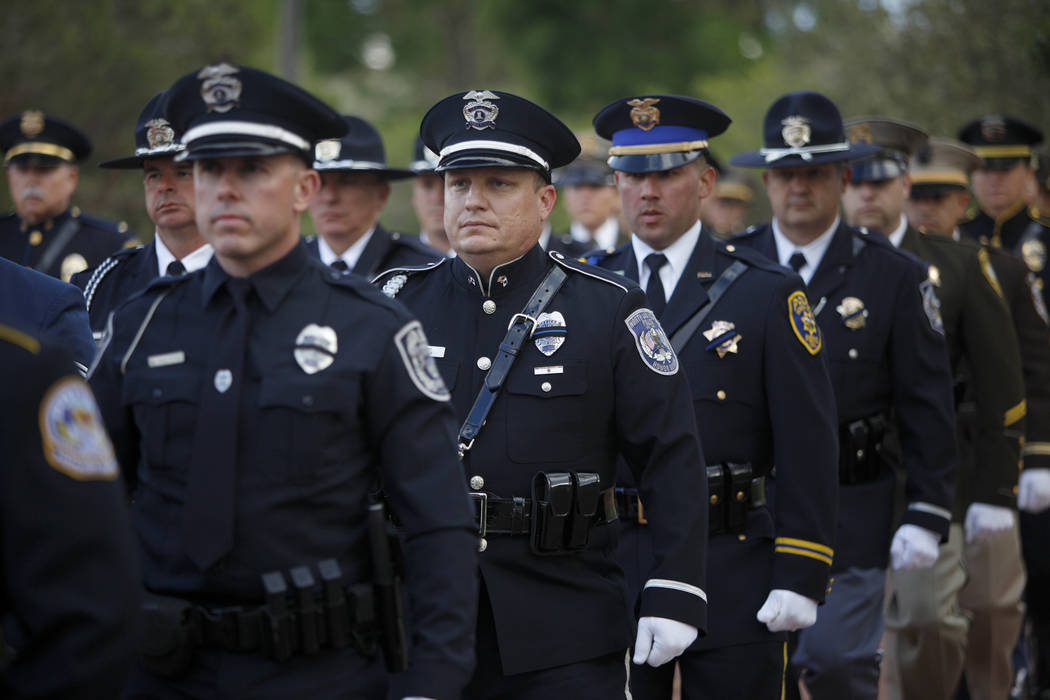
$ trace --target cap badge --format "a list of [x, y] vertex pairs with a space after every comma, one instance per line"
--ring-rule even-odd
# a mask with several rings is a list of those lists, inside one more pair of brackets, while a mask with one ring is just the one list
[[466, 121], [466, 128], [472, 128], [480, 131], [491, 128], [495, 128], [495, 120], [499, 113], [499, 108], [489, 100], [499, 100], [498, 96], [487, 90], [480, 91], [472, 90], [461, 99], [468, 101], [463, 110], [463, 114]]
[[317, 161], [325, 162], [334, 160], [340, 156], [341, 150], [341, 141], [334, 139], [320, 141], [316, 144], [315, 151], [315, 157]]
[[798, 115], [786, 117], [781, 123], [783, 127], [781, 135], [785, 143], [792, 148], [800, 148], [809, 144], [811, 137], [811, 130], [808, 118]]
[[1000, 142], [1006, 137], [1006, 128], [1004, 120], [998, 116], [990, 116], [982, 120], [980, 127], [982, 136], [987, 142]]
[[848, 140], [852, 143], [862, 143], [873, 144], [874, 140], [871, 131], [870, 124], [865, 123], [848, 126], [847, 131]]
[[175, 138], [175, 133], [168, 121], [162, 118], [158, 118], [149, 121], [145, 124], [146, 128], [146, 136], [148, 144], [151, 149], [166, 147], [173, 145]]
[[863, 303], [858, 297], [844, 297], [841, 303], [836, 307], [836, 311], [841, 315], [843, 324], [848, 328], [855, 331], [865, 327], [868, 315], [868, 311]]
[[197, 75], [198, 79], [202, 80], [201, 91], [201, 96], [210, 111], [224, 113], [236, 106], [239, 100], [242, 88], [241, 81], [233, 76], [240, 70], [226, 63], [216, 65], [206, 66]]
[[28, 138], [34, 138], [42, 132], [45, 123], [44, 114], [36, 109], [23, 112], [20, 124], [21, 131], [24, 136]]
[[631, 106], [630, 115], [634, 126], [644, 131], [648, 131], [659, 124], [660, 110], [653, 106], [661, 100], [658, 98], [638, 98], [627, 101], [627, 104]]

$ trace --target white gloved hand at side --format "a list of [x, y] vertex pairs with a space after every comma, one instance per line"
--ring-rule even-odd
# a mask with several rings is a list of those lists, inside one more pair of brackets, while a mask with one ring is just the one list
[[810, 627], [816, 622], [818, 602], [789, 590], [781, 589], [772, 589], [756, 616], [758, 621], [764, 623], [771, 632], [793, 631]]
[[412, 696], [410, 697], [406, 697], [402, 699], [404, 700], [435, 700], [432, 698], [428, 698], [417, 696]]
[[633, 662], [638, 665], [645, 663], [657, 667], [677, 657], [697, 639], [698, 631], [696, 627], [668, 618], [646, 616], [639, 619]]
[[1042, 468], [1034, 468], [1022, 471], [1019, 478], [1017, 502], [1020, 510], [1030, 513], [1037, 513], [1050, 507], [1050, 469]]
[[931, 567], [936, 561], [938, 554], [939, 536], [934, 532], [913, 524], [902, 524], [894, 535], [891, 545], [891, 561], [893, 570], [911, 570]]
[[964, 521], [965, 539], [967, 543], [980, 542], [986, 542], [1005, 532], [1009, 531], [1014, 526], [1014, 513], [1012, 509], [1000, 506], [974, 502], [968, 507]]

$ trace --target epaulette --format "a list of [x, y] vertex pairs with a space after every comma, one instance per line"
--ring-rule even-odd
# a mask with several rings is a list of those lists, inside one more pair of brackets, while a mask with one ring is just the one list
[[776, 263], [748, 246], [734, 244], [732, 239], [725, 241], [716, 240], [716, 250], [728, 256], [742, 261], [753, 267], [774, 273], [781, 276], [792, 274], [790, 270]]
[[570, 259], [560, 253], [554, 251], [546, 253], [554, 262], [567, 269], [601, 281], [619, 288], [626, 292], [630, 291], [629, 287], [624, 284], [626, 278], [618, 273], [600, 268], [582, 261]]
[[84, 288], [84, 294], [87, 310], [90, 312], [92, 301], [98, 287], [109, 272], [115, 268], [125, 259], [142, 250], [143, 246], [140, 245], [133, 248], [124, 248], [111, 255], [96, 267]]
[[379, 273], [370, 280], [371, 285], [379, 286], [379, 281], [385, 279], [381, 289], [382, 293], [391, 298], [395, 298], [410, 276], [433, 270], [445, 263], [449, 259], [445, 257], [428, 264], [392, 268]]
[[580, 262], [584, 262], [591, 265], [598, 265], [608, 258], [620, 252], [620, 248], [612, 247], [602, 249], [596, 249], [588, 252], [578, 259]]

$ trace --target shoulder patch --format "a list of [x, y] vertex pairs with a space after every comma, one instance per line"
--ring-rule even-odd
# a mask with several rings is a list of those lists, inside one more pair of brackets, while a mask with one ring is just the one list
[[665, 332], [653, 312], [645, 307], [635, 311], [626, 318], [624, 322], [634, 338], [638, 351], [644, 363], [655, 372], [662, 375], [673, 375], [678, 372], [679, 364], [678, 359]]
[[65, 377], [56, 382], [47, 392], [40, 406], [39, 421], [44, 455], [50, 465], [57, 470], [76, 480], [113, 480], [117, 478], [119, 471], [113, 448], [105, 431], [95, 399], [88, 386], [81, 378]]
[[936, 294], [934, 286], [931, 280], [927, 279], [921, 282], [919, 286], [923, 304], [923, 308], [932, 329], [941, 335], [945, 334], [941, 312], [941, 303]]
[[394, 335], [394, 342], [404, 363], [407, 373], [417, 388], [426, 396], [437, 401], [448, 401], [451, 397], [433, 358], [422, 326], [419, 321], [411, 321]]
[[798, 290], [791, 293], [788, 298], [789, 320], [793, 331], [801, 343], [811, 355], [816, 355], [822, 349], [822, 335], [806, 295], [803, 291]]
[[570, 259], [560, 253], [551, 251], [547, 254], [554, 262], [567, 269], [604, 282], [611, 285], [619, 288], [625, 292], [629, 292], [629, 288], [623, 284], [624, 277], [613, 272], [588, 263]]

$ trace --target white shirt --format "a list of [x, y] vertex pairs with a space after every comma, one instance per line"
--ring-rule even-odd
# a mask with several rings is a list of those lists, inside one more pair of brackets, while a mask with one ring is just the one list
[[[181, 261], [187, 273], [192, 272], [205, 267], [212, 257], [213, 249], [210, 244], [205, 243], [182, 259]], [[161, 275], [165, 275], [169, 264], [176, 260], [174, 254], [168, 249], [159, 235], [155, 232], [154, 238], [158, 269]]]
[[667, 258], [667, 262], [659, 270], [660, 280], [664, 288], [666, 299], [669, 299], [687, 264], [698, 241], [701, 231], [701, 224], [698, 220], [694, 225], [669, 246], [663, 250], [656, 251], [636, 235], [632, 234], [631, 243], [638, 264], [639, 282], [642, 289], [646, 289], [650, 275], [650, 269], [644, 262], [646, 257], [653, 253], [663, 253]]
[[619, 232], [619, 223], [617, 217], [611, 215], [592, 233], [579, 222], [573, 221], [570, 226], [570, 234], [574, 240], [582, 242], [593, 242], [594, 247], [600, 249], [606, 249], [615, 247]]
[[900, 223], [894, 231], [888, 235], [888, 238], [895, 247], [899, 248], [903, 240], [907, 228], [908, 222], [906, 216], [902, 214], [900, 218]]
[[349, 270], [353, 270], [375, 230], [374, 226], [358, 240], [345, 250], [342, 255], [337, 255], [322, 236], [318, 235], [318, 248], [320, 259], [324, 265], [329, 266], [338, 259], [342, 259], [346, 264]]
[[840, 222], [840, 216], [836, 215], [835, 219], [830, 227], [811, 242], [803, 246], [799, 246], [789, 240], [779, 227], [777, 219], [773, 217], [772, 224], [773, 235], [777, 250], [778, 260], [781, 265], [790, 269], [789, 261], [794, 252], [800, 252], [806, 257], [806, 264], [799, 269], [798, 273], [807, 285], [811, 280], [825, 253]]

